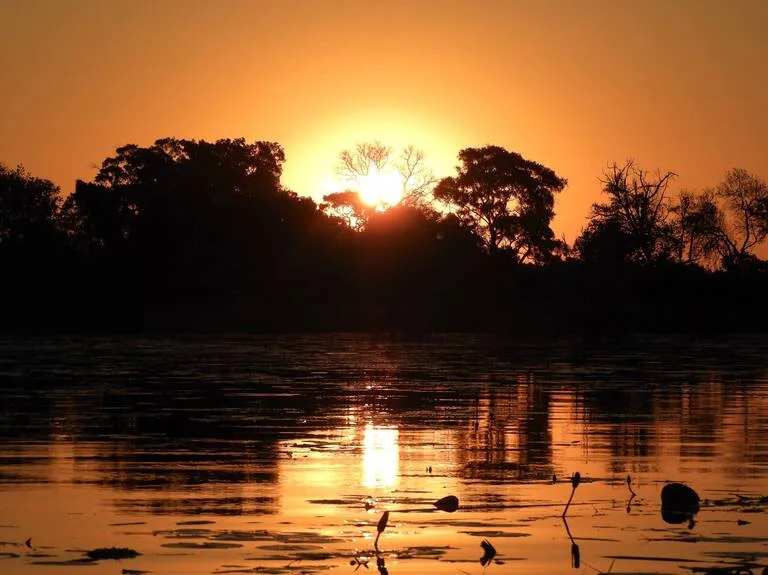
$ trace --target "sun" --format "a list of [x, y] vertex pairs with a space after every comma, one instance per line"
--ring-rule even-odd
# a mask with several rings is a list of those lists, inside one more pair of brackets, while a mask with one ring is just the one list
[[357, 178], [358, 190], [360, 197], [363, 202], [380, 210], [384, 210], [397, 204], [402, 198], [402, 177], [395, 169], [388, 169], [380, 170], [372, 165], [366, 175], [362, 175]]

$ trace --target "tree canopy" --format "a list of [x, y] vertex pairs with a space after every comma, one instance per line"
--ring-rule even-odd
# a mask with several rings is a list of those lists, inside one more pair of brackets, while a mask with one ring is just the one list
[[568, 181], [557, 176], [553, 170], [498, 146], [487, 146], [482, 148], [466, 148], [459, 153], [461, 165], [457, 167], [457, 176], [441, 179], [434, 191], [434, 197], [454, 212], [463, 223], [481, 237], [488, 251], [493, 254], [504, 247], [517, 262], [545, 262], [551, 257], [558, 243], [550, 226], [554, 213], [555, 195], [564, 189]]
[[[402, 202], [385, 210], [363, 202], [356, 190], [327, 195], [322, 206], [283, 187], [281, 179], [285, 155], [279, 143], [230, 139], [213, 141], [166, 138], [147, 146], [127, 144], [105, 158], [92, 181], [79, 181], [67, 198], [52, 182], [0, 165], [0, 318], [0, 329], [58, 326], [67, 329], [279, 330], [330, 329], [513, 331], [520, 333], [617, 333], [630, 329], [766, 329], [768, 267], [756, 250], [768, 240], [768, 185], [761, 179], [741, 169], [729, 170], [721, 183], [701, 191], [672, 192], [673, 172], [645, 172], [634, 162], [610, 165], [601, 179], [605, 201], [596, 204], [572, 250], [551, 231], [556, 199], [567, 183], [551, 169], [498, 146], [462, 149], [456, 175], [442, 179], [430, 194], [431, 202]], [[357, 150], [371, 162], [391, 161], [387, 148], [375, 146]], [[358, 166], [351, 152], [349, 168]]]

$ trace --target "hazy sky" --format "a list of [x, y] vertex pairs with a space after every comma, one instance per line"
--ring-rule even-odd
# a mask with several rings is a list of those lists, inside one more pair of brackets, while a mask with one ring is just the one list
[[35, 175], [52, 179], [69, 193], [76, 178], [91, 179], [96, 165], [123, 143], [150, 144], [159, 137], [200, 138], [240, 137], [281, 142], [288, 154], [283, 182], [298, 193], [319, 199], [327, 189], [339, 151], [358, 142], [377, 139], [394, 146], [413, 144], [423, 149], [437, 176], [453, 175], [457, 152], [464, 147], [498, 144], [550, 167], [570, 182], [556, 203], [555, 231], [573, 241], [600, 192], [598, 179], [608, 162], [634, 157], [646, 169], [672, 170], [680, 174], [674, 187], [700, 188], [720, 182], [726, 169], [739, 166], [768, 179], [768, 0], [546, 0], [525, 2], [509, 0], [0, 0], [0, 161], [10, 165], [22, 163]]

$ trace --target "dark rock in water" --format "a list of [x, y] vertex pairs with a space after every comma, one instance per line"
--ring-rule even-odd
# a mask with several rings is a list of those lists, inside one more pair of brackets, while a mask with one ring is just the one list
[[686, 511], [693, 512], [692, 509], [698, 510], [700, 499], [695, 490], [681, 483], [669, 483], [664, 486], [661, 492], [661, 500], [662, 508], [674, 511]]
[[661, 492], [661, 512], [662, 518], [666, 523], [675, 524], [689, 523], [690, 528], [693, 524], [693, 518], [698, 513], [700, 499], [697, 493], [692, 488], [680, 483], [669, 483], [664, 486]]
[[93, 560], [110, 559], [124, 559], [135, 558], [141, 554], [131, 548], [120, 548], [112, 547], [110, 548], [99, 548], [89, 551], [86, 553], [89, 558]]

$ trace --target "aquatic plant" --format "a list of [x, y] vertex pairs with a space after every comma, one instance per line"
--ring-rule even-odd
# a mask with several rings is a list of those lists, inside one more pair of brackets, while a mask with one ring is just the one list
[[562, 517], [565, 518], [568, 510], [573, 498], [577, 488], [581, 481], [581, 477], [578, 471], [573, 474], [571, 479], [572, 489], [569, 499], [566, 505], [562, 514]]
[[627, 502], [626, 511], [629, 514], [631, 510], [631, 504], [633, 500], [637, 495], [632, 487], [632, 480], [631, 475], [627, 474], [626, 483], [630, 493], [631, 494]]
[[487, 566], [493, 559], [496, 556], [497, 552], [493, 545], [485, 538], [480, 544], [484, 551], [484, 555], [480, 558], [480, 562], [483, 567]]
[[629, 490], [631, 494], [632, 498], [636, 497], [637, 495], [633, 489], [632, 486], [632, 480], [631, 475], [628, 474], [626, 479], [626, 483]]
[[385, 511], [382, 515], [377, 524], [377, 535], [373, 545], [378, 552], [378, 542], [379, 538], [385, 529], [388, 523], [389, 515], [389, 511]]
[[368, 564], [370, 559], [364, 556], [354, 556], [350, 561], [350, 565], [355, 567], [354, 571], [356, 571], [362, 566], [368, 569]]
[[[580, 550], [578, 545], [575, 541], [570, 531], [568, 523], [564, 513], [562, 517], [563, 522], [566, 532], [571, 543], [571, 566], [574, 568], [579, 568], [581, 563], [580, 558]], [[575, 492], [575, 486], [573, 490]]]

